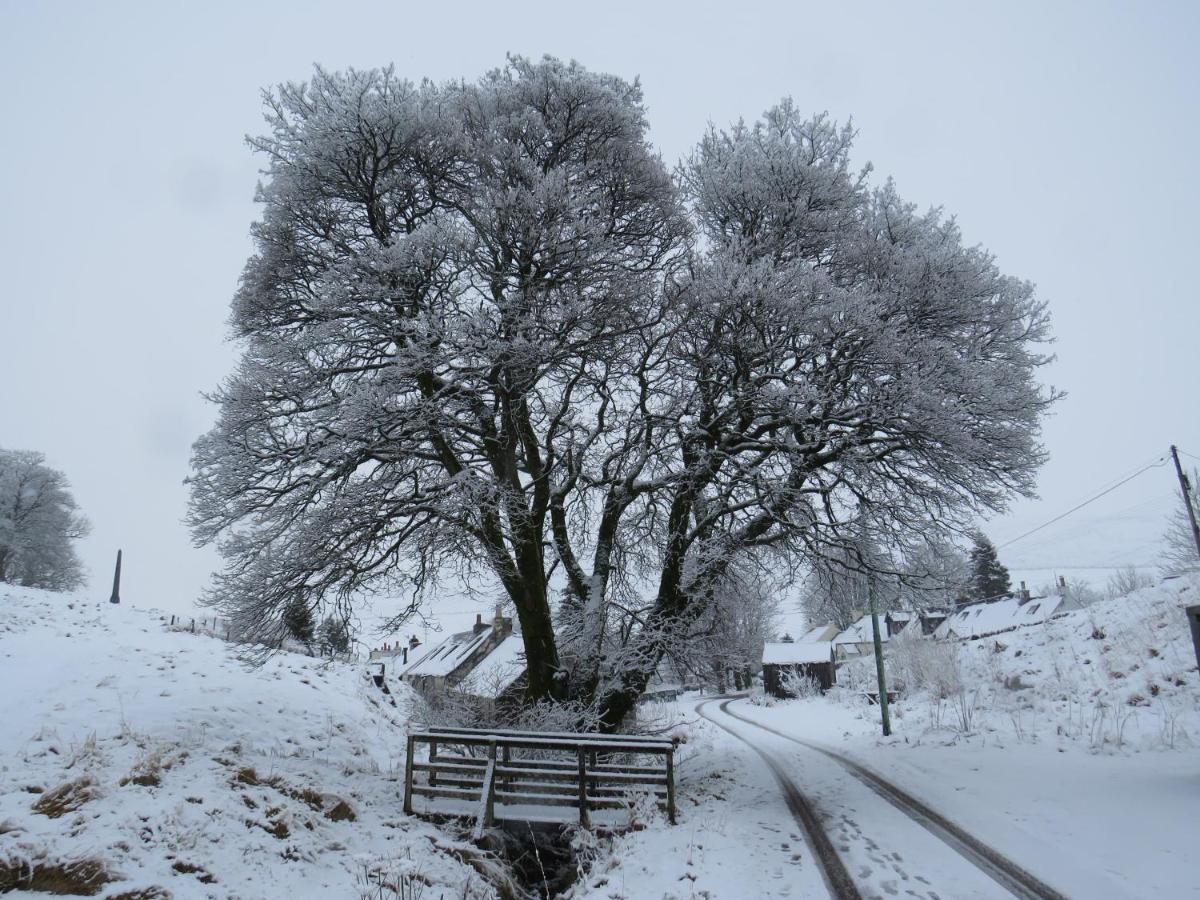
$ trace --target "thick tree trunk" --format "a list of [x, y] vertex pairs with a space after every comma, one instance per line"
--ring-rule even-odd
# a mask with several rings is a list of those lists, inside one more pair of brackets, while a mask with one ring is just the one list
[[673, 500], [669, 515], [667, 548], [655, 606], [636, 640], [640, 645], [633, 651], [631, 663], [624, 667], [616, 687], [606, 691], [599, 701], [601, 730], [610, 733], [616, 731], [635, 706], [664, 656], [667, 630], [680, 619], [686, 599], [682, 593], [683, 566], [687, 551], [686, 530], [691, 517], [693, 499], [698, 489], [693, 486], [682, 489]]

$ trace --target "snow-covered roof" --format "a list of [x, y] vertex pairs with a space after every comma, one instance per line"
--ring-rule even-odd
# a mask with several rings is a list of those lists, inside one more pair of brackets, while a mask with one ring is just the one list
[[813, 642], [777, 642], [765, 644], [762, 658], [763, 665], [782, 665], [830, 662], [832, 654], [832, 643], [828, 641], [817, 641]]
[[443, 677], [450, 674], [490, 637], [493, 628], [490, 624], [476, 631], [461, 632], [451, 635], [414, 660], [400, 673], [404, 676], [426, 676]]
[[[870, 615], [865, 615], [833, 639], [833, 644], [850, 644], [873, 643], [873, 631]], [[880, 627], [880, 637], [882, 642], [886, 642], [890, 639], [885, 628]]]
[[495, 698], [512, 685], [523, 675], [527, 667], [524, 651], [524, 644], [521, 635], [511, 634], [501, 641], [470, 673], [461, 685], [462, 689], [475, 696]]
[[1004, 631], [1020, 626], [1044, 622], [1056, 613], [1063, 599], [1054, 595], [1026, 600], [1011, 598], [968, 606], [949, 616], [934, 632], [935, 637], [976, 637]]
[[837, 626], [832, 624], [816, 625], [809, 629], [798, 639], [798, 643], [810, 643], [831, 640], [838, 632]]

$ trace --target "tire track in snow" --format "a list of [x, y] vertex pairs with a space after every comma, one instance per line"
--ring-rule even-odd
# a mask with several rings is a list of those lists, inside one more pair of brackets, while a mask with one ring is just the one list
[[[832, 897], [838, 900], [862, 900], [861, 895], [809, 803], [783, 768], [775, 758], [705, 712], [702, 708], [720, 698], [700, 702], [694, 710], [704, 718], [752, 748], [764, 761], [779, 785], [789, 810], [801, 828], [818, 863], [823, 877]], [[729, 701], [722, 705], [722, 711], [728, 713], [725, 708]]]
[[828, 748], [797, 738], [727, 709], [734, 698], [723, 701], [720, 708], [722, 712], [740, 721], [823, 755], [839, 764], [852, 775], [901, 812], [933, 834], [1015, 896], [1024, 900], [1068, 900], [1068, 898], [919, 800], [870, 769]]

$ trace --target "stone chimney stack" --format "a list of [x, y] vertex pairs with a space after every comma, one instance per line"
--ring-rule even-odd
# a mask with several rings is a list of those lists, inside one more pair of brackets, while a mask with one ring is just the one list
[[473, 627], [473, 633], [478, 634], [488, 627], [482, 622], [482, 614], [477, 612], [476, 621]]

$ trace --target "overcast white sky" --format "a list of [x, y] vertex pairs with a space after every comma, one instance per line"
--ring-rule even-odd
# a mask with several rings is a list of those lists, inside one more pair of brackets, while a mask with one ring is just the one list
[[[1059, 358], [1047, 379], [1069, 393], [1045, 429], [1051, 458], [1041, 477], [1042, 501], [1017, 503], [1012, 515], [988, 526], [999, 544], [1048, 519], [1176, 443], [1200, 457], [1195, 351], [1200, 333], [1196, 264], [1200, 238], [1200, 182], [1197, 177], [1200, 4], [1192, 3], [823, 3], [403, 3], [41, 3], [0, 1], [0, 446], [40, 450], [69, 476], [95, 531], [82, 547], [96, 596], [106, 596], [115, 550], [125, 549], [124, 596], [136, 605], [189, 609], [217, 558], [193, 548], [183, 524], [190, 444], [212, 422], [213, 410], [199, 397], [231, 368], [235, 352], [224, 340], [227, 307], [247, 255], [258, 165], [242, 136], [261, 131], [260, 88], [308, 76], [314, 61], [328, 68], [394, 66], [408, 78], [472, 78], [503, 63], [506, 52], [555, 55], [644, 82], [654, 139], [669, 162], [685, 153], [707, 125], [754, 117], [785, 94], [805, 109], [854, 119], [860, 130], [856, 153], [918, 204], [939, 204], [958, 216], [966, 237], [994, 251], [1004, 271], [1035, 281], [1053, 310]], [[1169, 505], [1174, 476], [1164, 468], [1148, 473], [1085, 512], [1001, 553], [1015, 567], [1150, 563], [1161, 514]]]

